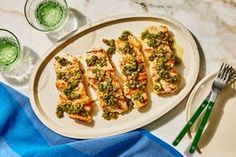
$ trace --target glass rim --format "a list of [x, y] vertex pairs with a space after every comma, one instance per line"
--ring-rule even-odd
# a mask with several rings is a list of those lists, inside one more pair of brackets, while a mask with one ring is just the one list
[[[26, 12], [26, 6], [29, 0], [26, 0], [24, 6], [24, 15], [28, 23], [34, 28], [40, 31], [45, 32], [49, 32], [57, 30], [60, 26], [58, 26], [55, 30], [51, 29], [53, 30], [47, 30], [41, 29], [33, 25], [28, 18]], [[67, 3], [66, 0], [62, 0], [66, 3], [65, 4], [67, 11], [67, 15], [63, 23], [65, 22], [68, 17], [68, 14], [69, 8]]]
[[21, 52], [21, 45], [18, 38], [17, 37], [14, 33], [6, 29], [2, 28], [0, 28], [0, 31], [4, 31], [10, 34], [14, 37], [17, 42], [17, 43], [19, 46]]

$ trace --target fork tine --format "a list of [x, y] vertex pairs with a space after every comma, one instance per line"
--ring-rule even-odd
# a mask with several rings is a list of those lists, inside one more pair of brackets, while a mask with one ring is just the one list
[[223, 79], [224, 79], [229, 69], [230, 65], [229, 64], [225, 64], [225, 66], [223, 70], [222, 74], [220, 78]]
[[230, 73], [230, 69], [228, 68], [226, 68], [223, 78], [225, 81], [226, 79], [226, 78], [229, 74]]
[[217, 73], [217, 77], [218, 79], [220, 75], [222, 71], [222, 70], [225, 65], [226, 64], [222, 63], [220, 68], [218, 72]]
[[224, 81], [228, 82], [229, 79], [231, 75], [231, 69], [230, 68], [232, 67], [228, 68], [227, 67], [225, 74], [224, 79], [223, 77]]
[[219, 73], [218, 78], [221, 79], [222, 79], [226, 70], [227, 64], [224, 64], [224, 65]]

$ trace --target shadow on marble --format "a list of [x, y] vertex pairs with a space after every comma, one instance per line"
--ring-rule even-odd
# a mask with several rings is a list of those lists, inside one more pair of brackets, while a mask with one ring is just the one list
[[[27, 47], [24, 46], [22, 49], [22, 57], [23, 55], [21, 62], [12, 70], [8, 72], [3, 72], [2, 75], [5, 80], [11, 85], [16, 86], [23, 86], [28, 84], [29, 82], [31, 71], [33, 67], [36, 63], [38, 61], [39, 57], [36, 52], [34, 52], [31, 48]], [[14, 73], [14, 77], [13, 75]]]
[[[188, 146], [187, 144], [185, 151], [184, 150], [184, 155], [187, 157], [194, 157], [195, 155], [190, 153], [189, 151], [191, 146], [191, 144], [190, 142]], [[200, 152], [198, 148], [197, 147], [196, 151]]]
[[200, 43], [194, 34], [190, 32], [192, 35], [197, 45], [198, 50], [200, 58], [200, 65], [199, 72], [198, 76], [197, 81], [198, 82], [203, 78], [206, 76], [206, 60], [204, 52], [202, 47]]
[[91, 21], [83, 14], [75, 9], [71, 8], [69, 8], [69, 16], [67, 21], [65, 25], [60, 29], [56, 31], [47, 33], [47, 36], [50, 41], [54, 43], [59, 41], [60, 40], [64, 37], [68, 35], [69, 36], [73, 34], [78, 28], [85, 25]]

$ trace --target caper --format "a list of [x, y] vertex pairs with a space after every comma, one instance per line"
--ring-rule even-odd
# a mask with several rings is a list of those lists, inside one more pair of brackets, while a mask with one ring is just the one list
[[101, 83], [98, 84], [98, 89], [102, 92], [106, 91], [105, 90], [105, 85]]
[[62, 118], [64, 115], [64, 110], [62, 106], [61, 105], [57, 106], [56, 113], [56, 114], [58, 118]]
[[115, 40], [113, 39], [109, 40], [105, 39], [103, 39], [103, 42], [108, 46], [110, 47], [106, 50], [107, 55], [110, 56], [115, 53], [116, 49]]
[[171, 82], [178, 82], [179, 81], [179, 77], [176, 75], [172, 77], [171, 78]]
[[91, 58], [87, 59], [86, 60], [87, 65], [90, 66], [94, 66], [96, 64], [96, 60], [99, 58], [97, 56], [93, 55]]
[[148, 57], [148, 60], [152, 62], [153, 60], [154, 62], [154, 56], [152, 55]]
[[132, 54], [134, 53], [134, 51], [130, 44], [127, 42], [125, 45], [124, 50], [123, 50], [125, 53]]
[[72, 63], [63, 57], [56, 56], [55, 58], [61, 66], [65, 66], [69, 64], [70, 64]]
[[119, 38], [120, 40], [124, 41], [128, 40], [128, 36], [131, 35], [133, 35], [128, 31], [124, 31]]
[[118, 118], [118, 114], [120, 113], [117, 112], [104, 112], [102, 116], [103, 118], [107, 120], [116, 119]]
[[145, 31], [141, 33], [141, 38], [142, 40], [146, 39], [149, 33], [146, 29]]

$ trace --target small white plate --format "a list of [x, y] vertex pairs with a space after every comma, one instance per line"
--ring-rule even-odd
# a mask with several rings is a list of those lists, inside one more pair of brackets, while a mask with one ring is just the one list
[[[210, 116], [209, 121], [202, 135], [198, 145], [198, 150], [202, 156], [207, 157], [235, 157], [236, 153], [236, 125], [235, 121], [236, 117], [236, 83], [234, 82], [223, 89], [220, 93]], [[215, 79], [216, 74], [212, 74], [199, 82], [192, 92], [187, 103], [187, 121], [188, 121], [197, 108], [207, 96], [211, 88], [213, 80]], [[190, 140], [194, 137], [197, 127], [201, 121], [199, 119], [191, 129], [189, 134]]]
[[[195, 83], [199, 70], [199, 56], [196, 44], [190, 32], [181, 24], [172, 18], [165, 16], [156, 14], [152, 15], [148, 14], [135, 15], [131, 14], [107, 19], [103, 21], [81, 28], [71, 37], [62, 42], [58, 43], [53, 47], [43, 56], [33, 72], [31, 80], [30, 93], [30, 99], [33, 110], [41, 121], [52, 130], [64, 136], [76, 138], [95, 138], [109, 136], [122, 133], [136, 129], [145, 125], [155, 120], [165, 114], [178, 104], [189, 92]], [[84, 125], [76, 122], [66, 116], [59, 120], [55, 114], [59, 93], [55, 85], [56, 77], [53, 65], [55, 55], [66, 53], [70, 53], [74, 55], [83, 55], [82, 64], [85, 65], [84, 61], [85, 55], [87, 50], [94, 47], [102, 47], [106, 48], [102, 41], [103, 38], [109, 39], [119, 37], [124, 30], [130, 30], [133, 34], [138, 36], [146, 27], [151, 25], [166, 25], [175, 37], [177, 45], [182, 48], [182, 62], [179, 68], [182, 78], [180, 90], [178, 93], [172, 96], [164, 97], [160, 97], [153, 93], [150, 93], [151, 97], [150, 107], [146, 111], [140, 112], [136, 110], [122, 116], [121, 116], [116, 120], [107, 121], [102, 118], [102, 113], [99, 107], [97, 113], [94, 117], [94, 123], [91, 125]], [[119, 62], [116, 55], [112, 59], [119, 71]], [[92, 92], [93, 99], [97, 98]]]

